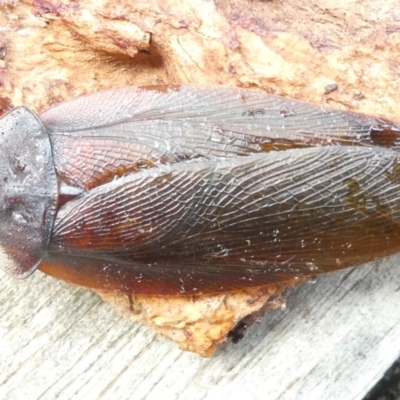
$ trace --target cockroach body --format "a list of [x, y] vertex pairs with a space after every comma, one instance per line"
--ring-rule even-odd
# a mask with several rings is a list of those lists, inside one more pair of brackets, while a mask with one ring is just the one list
[[247, 90], [181, 85], [167, 85], [113, 90], [82, 97], [51, 108], [38, 117], [25, 107], [16, 108], [0, 118], [0, 204], [0, 263], [5, 271], [18, 278], [24, 278], [38, 268], [51, 275], [84, 286], [128, 293], [167, 295], [218, 293], [281, 282], [362, 264], [400, 251], [400, 127], [389, 121], [351, 112], [337, 110]]

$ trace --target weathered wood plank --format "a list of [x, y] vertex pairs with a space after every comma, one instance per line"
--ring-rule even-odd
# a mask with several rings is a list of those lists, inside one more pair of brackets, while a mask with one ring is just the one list
[[382, 263], [320, 277], [315, 284], [306, 284], [290, 293], [286, 312], [272, 311], [257, 325], [251, 328], [244, 340], [237, 345], [224, 344], [213, 359], [203, 359], [193, 354], [181, 352], [173, 343], [157, 336], [145, 328], [118, 316], [111, 306], [103, 301], [94, 293], [70, 286], [37, 273], [30, 279], [19, 282], [2, 275], [0, 298], [0, 398], [59, 399], [81, 398], [156, 399], [162, 393], [164, 399], [190, 398], [195, 399], [225, 399], [242, 395], [248, 398], [289, 399], [361, 399], [400, 354], [400, 257], [392, 257]]

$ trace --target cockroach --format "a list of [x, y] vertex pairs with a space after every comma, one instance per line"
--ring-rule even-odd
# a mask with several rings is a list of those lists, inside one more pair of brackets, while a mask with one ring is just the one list
[[219, 293], [286, 281], [359, 265], [400, 251], [400, 126], [381, 118], [329, 108], [249, 90], [183, 85], [122, 88], [84, 96], [51, 108], [39, 116], [25, 107], [15, 108], [0, 119], [0, 185], [1, 201], [0, 230], [0, 262], [3, 269], [15, 278], [25, 278], [38, 268], [48, 274], [82, 286], [129, 293], [168, 295]]

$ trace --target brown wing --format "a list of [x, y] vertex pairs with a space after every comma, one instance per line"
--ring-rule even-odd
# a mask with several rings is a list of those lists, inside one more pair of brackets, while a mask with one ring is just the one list
[[332, 146], [290, 150], [229, 159], [184, 162], [159, 166], [119, 178], [91, 190], [63, 206], [59, 211], [55, 222], [46, 271], [77, 283], [134, 293], [161, 294], [183, 294], [221, 292], [287, 280], [352, 266], [397, 252], [400, 248], [400, 181], [399, 154], [390, 150], [376, 148]]
[[184, 85], [118, 89], [85, 96], [52, 108], [40, 116], [50, 133], [53, 146], [55, 164], [59, 175], [68, 183], [87, 189], [91, 189], [125, 174], [167, 163], [181, 162], [186, 160], [203, 158], [212, 160], [222, 157], [234, 157], [277, 150], [286, 150], [291, 148], [336, 145], [383, 146], [397, 150], [400, 144], [399, 127], [390, 122], [360, 114], [336, 110], [271, 95], [246, 90], [210, 87], [206, 88]]

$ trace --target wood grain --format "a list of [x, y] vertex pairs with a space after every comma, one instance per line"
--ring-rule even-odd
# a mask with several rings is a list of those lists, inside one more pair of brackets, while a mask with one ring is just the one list
[[242, 395], [249, 399], [265, 398], [268, 393], [268, 399], [361, 399], [400, 354], [400, 258], [396, 256], [375, 264], [320, 277], [314, 284], [307, 283], [289, 293], [287, 311], [270, 311], [259, 324], [249, 329], [247, 336], [238, 344], [227, 343], [220, 348], [213, 359], [203, 359], [196, 355], [179, 351], [175, 344], [160, 337], [144, 327], [118, 316], [111, 305], [104, 302], [94, 293], [59, 282], [38, 273], [28, 280], [16, 281], [2, 275], [0, 298], [0, 398], [59, 399], [83, 398], [88, 399], [157, 399], [161, 393], [164, 399], [226, 399]]

